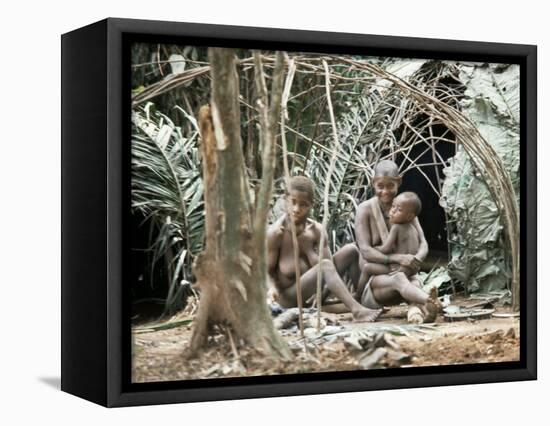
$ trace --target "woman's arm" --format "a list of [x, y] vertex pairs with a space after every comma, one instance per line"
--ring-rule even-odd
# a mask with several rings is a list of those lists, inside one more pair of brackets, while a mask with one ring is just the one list
[[284, 230], [281, 220], [278, 220], [270, 226], [267, 232], [267, 258], [268, 280], [268, 285], [270, 288], [274, 287], [277, 279], [277, 269], [282, 238]]

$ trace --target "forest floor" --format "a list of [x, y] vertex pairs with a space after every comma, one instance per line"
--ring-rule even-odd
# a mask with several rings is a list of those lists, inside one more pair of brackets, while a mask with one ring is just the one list
[[[274, 363], [252, 348], [242, 346], [236, 342], [228, 329], [221, 327], [209, 338], [207, 346], [200, 356], [190, 360], [185, 356], [192, 333], [193, 312], [188, 309], [167, 321], [134, 325], [132, 331], [133, 352], [132, 382], [148, 382], [249, 376], [406, 367], [507, 362], [519, 360], [519, 317], [513, 314], [508, 306], [498, 300], [490, 299], [456, 298], [452, 300], [452, 307], [459, 307], [471, 314], [486, 313], [484, 317], [477, 319], [470, 315], [468, 319], [450, 322], [442, 315], [432, 324], [407, 324], [407, 307], [403, 305], [394, 307], [383, 313], [375, 323], [354, 323], [350, 313], [322, 313], [322, 327], [319, 333], [316, 328], [318, 314], [312, 309], [304, 311], [305, 338], [301, 337], [300, 330], [288, 309], [284, 314], [291, 319], [280, 331], [295, 356], [291, 361]], [[456, 311], [448, 311], [448, 315], [455, 315]], [[479, 309], [490, 309], [483, 312]]]

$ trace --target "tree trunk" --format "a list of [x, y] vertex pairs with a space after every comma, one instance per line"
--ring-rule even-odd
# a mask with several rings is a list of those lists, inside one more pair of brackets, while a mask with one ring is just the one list
[[[239, 91], [234, 52], [230, 49], [209, 48], [209, 59], [211, 64], [212, 86], [211, 107], [203, 106], [199, 113], [205, 204], [205, 250], [197, 256], [194, 266], [194, 270], [201, 293], [200, 304], [190, 345], [190, 354], [195, 355], [205, 342], [211, 325], [218, 323], [229, 323], [238, 338], [272, 358], [290, 358], [290, 350], [274, 328], [266, 300], [266, 244], [255, 236], [252, 220], [252, 211], [243, 156], [240, 130]], [[264, 217], [263, 228], [267, 224]]]

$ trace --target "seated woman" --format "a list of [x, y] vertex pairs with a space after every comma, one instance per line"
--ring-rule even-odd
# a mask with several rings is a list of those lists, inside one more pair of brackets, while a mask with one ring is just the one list
[[[373, 181], [375, 196], [365, 201], [358, 206], [356, 215], [355, 230], [359, 250], [367, 265], [363, 267], [362, 279], [359, 284], [360, 290], [357, 295], [363, 305], [372, 309], [395, 305], [405, 302], [416, 307], [412, 312], [420, 310], [422, 318], [408, 316], [414, 322], [430, 322], [434, 321], [440, 308], [436, 293], [430, 295], [423, 291], [418, 280], [414, 275], [419, 269], [428, 252], [428, 246], [422, 229], [416, 216], [410, 218], [410, 224], [409, 231], [414, 232], [415, 244], [406, 250], [390, 251], [384, 244], [390, 236], [390, 214], [401, 180], [397, 166], [393, 161], [385, 160], [376, 165]], [[394, 272], [390, 274], [386, 273], [379, 275], [379, 271], [373, 274], [374, 264], [391, 265], [399, 265], [392, 268]], [[377, 247], [383, 247], [382, 251]]]
[[[379, 252], [388, 255], [393, 253], [404, 254], [411, 254], [415, 255], [418, 251], [420, 244], [419, 234], [413, 220], [417, 218], [421, 208], [421, 202], [418, 196], [413, 192], [404, 192], [395, 197], [389, 213], [389, 220], [391, 224], [391, 228], [387, 237], [383, 244], [375, 247]], [[378, 275], [391, 274], [398, 271], [403, 272], [411, 281], [416, 279], [416, 270], [413, 268], [405, 267], [398, 264], [388, 264], [389, 258], [390, 257], [386, 256], [384, 264], [369, 262], [364, 266], [358, 285], [357, 293], [362, 294], [366, 284], [372, 275]]]
[[313, 203], [314, 189], [312, 181], [302, 175], [291, 178], [290, 187], [290, 193], [286, 195], [286, 201], [289, 205], [290, 216], [284, 213], [268, 230], [268, 271], [271, 284], [278, 294], [278, 301], [282, 307], [287, 308], [297, 306], [297, 291], [295, 283], [295, 274], [294, 251], [291, 232], [290, 219], [295, 223], [298, 243], [300, 270], [300, 281], [303, 300], [307, 300], [316, 292], [318, 268], [321, 270], [322, 287], [327, 289], [338, 298], [351, 312], [356, 321], [374, 321], [380, 313], [380, 309], [371, 309], [363, 306], [355, 300], [345, 285], [341, 277], [346, 272], [350, 274], [351, 279], [356, 283], [359, 278], [359, 253], [354, 244], [347, 244], [332, 257], [329, 250], [326, 237], [322, 253], [322, 259], [319, 259], [319, 247], [321, 236], [322, 226], [308, 217]]

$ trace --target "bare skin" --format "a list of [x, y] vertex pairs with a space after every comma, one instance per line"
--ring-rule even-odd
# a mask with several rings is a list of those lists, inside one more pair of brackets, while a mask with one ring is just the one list
[[[414, 210], [414, 205], [405, 197], [399, 195], [394, 198], [389, 214], [389, 222], [392, 224], [388, 236], [382, 245], [375, 247], [378, 251], [386, 255], [394, 253], [399, 254], [410, 254], [415, 255], [418, 251], [420, 247], [420, 243], [419, 234], [413, 221], [417, 217]], [[396, 271], [403, 272], [412, 281], [416, 272], [414, 267], [403, 266], [398, 264], [388, 264], [368, 263], [363, 267], [361, 276], [358, 286], [358, 291], [361, 295], [365, 285], [372, 275], [382, 275], [395, 273]]]
[[279, 295], [279, 303], [286, 308], [297, 306], [295, 279], [294, 251], [289, 220], [294, 220], [296, 225], [300, 266], [300, 281], [303, 300], [308, 300], [316, 291], [318, 269], [321, 268], [322, 286], [338, 297], [351, 312], [356, 321], [373, 321], [380, 315], [380, 310], [366, 308], [354, 299], [341, 278], [341, 274], [348, 272], [352, 280], [356, 282], [360, 276], [359, 263], [359, 254], [357, 248], [351, 244], [345, 246], [332, 257], [325, 237], [325, 245], [322, 251], [322, 259], [319, 259], [319, 247], [322, 229], [320, 224], [308, 218], [311, 207], [311, 201], [306, 193], [292, 189], [286, 203], [290, 203], [291, 217], [284, 213], [268, 230], [268, 272], [273, 285]]
[[[413, 219], [411, 223], [417, 231], [419, 244], [415, 254], [396, 253], [384, 254], [377, 247], [383, 244], [381, 232], [373, 213], [374, 209], [379, 209], [382, 215], [387, 230], [390, 226], [389, 213], [394, 199], [401, 182], [401, 177], [395, 172], [380, 169], [378, 175], [374, 177], [373, 184], [376, 196], [363, 202], [358, 206], [356, 215], [355, 228], [357, 242], [361, 255], [367, 264], [397, 264], [405, 268], [409, 268], [409, 272], [417, 273], [421, 263], [428, 254], [428, 245], [417, 218]], [[425, 314], [428, 310], [429, 295], [422, 290], [419, 283], [414, 278], [411, 282], [404, 272], [399, 271], [391, 275], [376, 275], [370, 283], [372, 294], [376, 305], [390, 306], [405, 302], [418, 305]], [[358, 292], [357, 297], [361, 297], [362, 293]]]

